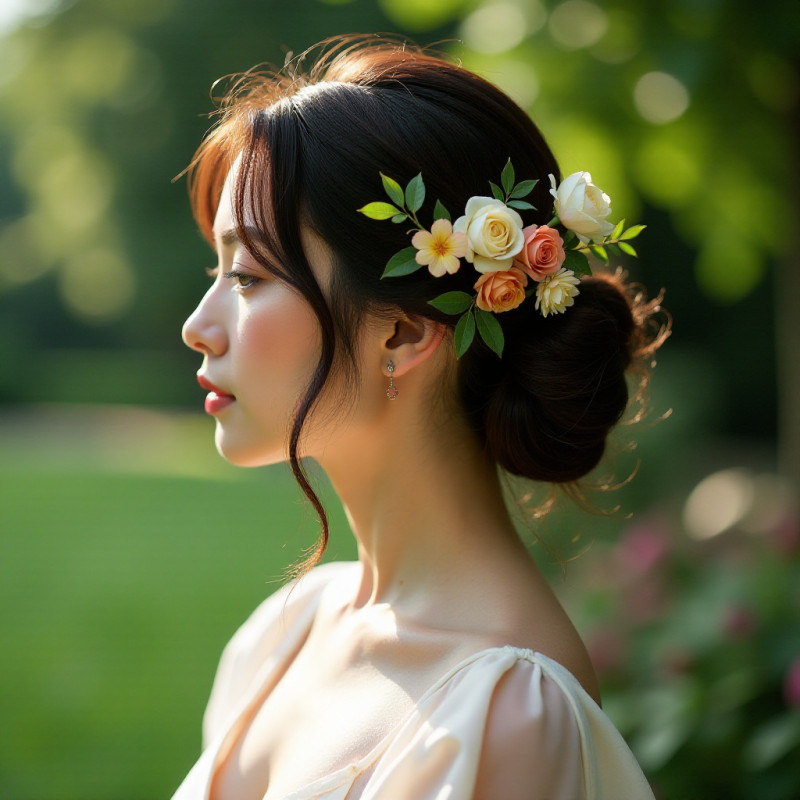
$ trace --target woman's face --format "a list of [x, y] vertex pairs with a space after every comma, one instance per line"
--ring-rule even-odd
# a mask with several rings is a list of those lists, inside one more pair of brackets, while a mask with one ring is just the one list
[[233, 170], [225, 182], [213, 229], [218, 259], [213, 283], [183, 327], [183, 342], [204, 356], [198, 379], [210, 392], [206, 399], [206, 410], [216, 418], [216, 448], [229, 461], [240, 466], [258, 466], [286, 460], [288, 434], [294, 409], [312, 375], [320, 350], [320, 334], [317, 320], [306, 300], [283, 282], [267, 274], [248, 253], [236, 236], [232, 205]]

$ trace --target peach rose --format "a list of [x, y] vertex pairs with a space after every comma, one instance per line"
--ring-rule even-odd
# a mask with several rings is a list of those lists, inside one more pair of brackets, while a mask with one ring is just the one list
[[547, 275], [557, 271], [565, 261], [565, 252], [563, 246], [563, 240], [557, 230], [546, 225], [538, 226], [532, 225], [523, 229], [524, 241], [523, 248], [514, 261], [515, 266], [524, 270], [534, 281], [541, 281]]
[[525, 299], [525, 287], [528, 283], [528, 279], [524, 271], [513, 266], [510, 270], [485, 273], [479, 278], [474, 287], [477, 292], [476, 305], [482, 310], [497, 313], [511, 310], [519, 306]]

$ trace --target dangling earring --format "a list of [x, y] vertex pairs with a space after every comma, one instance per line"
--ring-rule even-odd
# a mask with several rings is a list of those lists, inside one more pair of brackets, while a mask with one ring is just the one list
[[398, 389], [394, 385], [393, 379], [393, 375], [395, 367], [392, 361], [390, 360], [387, 365], [387, 370], [389, 374], [389, 385], [386, 391], [386, 396], [391, 400], [396, 399], [398, 395]]

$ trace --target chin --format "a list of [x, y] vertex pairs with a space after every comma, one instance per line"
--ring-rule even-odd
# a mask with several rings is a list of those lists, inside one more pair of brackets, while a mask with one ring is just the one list
[[271, 446], [265, 443], [260, 443], [252, 439], [244, 440], [226, 435], [219, 424], [215, 436], [216, 448], [219, 454], [232, 465], [243, 467], [258, 467], [274, 465], [288, 461], [288, 454], [284, 443]]

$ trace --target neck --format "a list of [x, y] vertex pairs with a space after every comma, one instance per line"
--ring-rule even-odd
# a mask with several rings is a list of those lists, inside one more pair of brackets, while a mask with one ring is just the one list
[[352, 604], [389, 603], [396, 607], [403, 606], [412, 614], [429, 607], [437, 597], [448, 597], [452, 606], [453, 593], [463, 590], [465, 577], [480, 571], [482, 564], [497, 563], [500, 553], [513, 560], [528, 560], [506, 511], [495, 466], [486, 459], [475, 436], [464, 418], [454, 417], [434, 428], [430, 418], [418, 418], [414, 410], [424, 407], [420, 404], [402, 405], [400, 400], [387, 405], [383, 419], [359, 436], [348, 436], [347, 446], [326, 448], [324, 457], [319, 459], [344, 505], [357, 543], [363, 569], [361, 582]]

